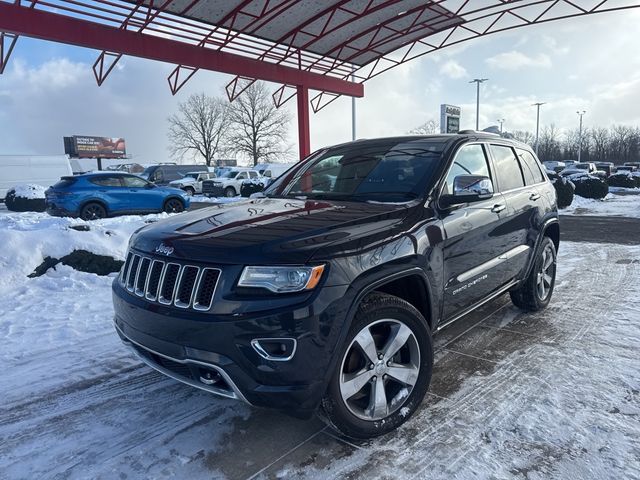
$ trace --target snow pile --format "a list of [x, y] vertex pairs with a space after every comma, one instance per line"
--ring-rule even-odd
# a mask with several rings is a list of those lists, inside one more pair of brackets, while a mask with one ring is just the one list
[[9, 191], [13, 191], [16, 198], [33, 199], [45, 199], [45, 194], [46, 188], [40, 185], [32, 184], [25, 184], [21, 185], [17, 185]]
[[625, 217], [640, 218], [640, 195], [636, 194], [618, 194], [611, 192], [605, 196], [603, 200], [584, 198], [576, 195], [571, 205], [559, 212], [564, 215], [579, 215], [602, 216], [618, 216]]
[[210, 197], [203, 195], [194, 195], [190, 197], [192, 203], [207, 203], [222, 204], [231, 203], [243, 200], [243, 198], [239, 196], [233, 197]]
[[[53, 217], [43, 213], [28, 212], [24, 213], [11, 213], [0, 215], [0, 268], [4, 274], [0, 276], [0, 289], [21, 281], [48, 257], [60, 258], [76, 250], [84, 250], [101, 255], [110, 256], [117, 260], [124, 260], [129, 237], [137, 229], [149, 222], [168, 217], [166, 213], [141, 216], [125, 216], [105, 219], [88, 222], [78, 219]], [[89, 226], [89, 231], [79, 231], [69, 227], [83, 225]]]

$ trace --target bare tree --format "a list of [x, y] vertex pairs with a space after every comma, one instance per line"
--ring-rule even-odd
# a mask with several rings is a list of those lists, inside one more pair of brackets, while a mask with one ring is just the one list
[[287, 111], [276, 108], [264, 83], [257, 81], [246, 89], [229, 107], [230, 114], [229, 119], [232, 129], [229, 139], [229, 148], [233, 151], [249, 158], [254, 166], [260, 162], [289, 156], [290, 149], [287, 143], [287, 133], [290, 115]]
[[544, 128], [539, 138], [538, 155], [542, 161], [546, 161], [559, 160], [562, 155], [560, 137], [560, 132], [556, 126], [552, 123]]
[[533, 146], [535, 142], [535, 136], [531, 132], [522, 130], [516, 130], [512, 132], [508, 132], [505, 136], [509, 136], [514, 139], [520, 142]]
[[438, 124], [434, 119], [430, 119], [419, 126], [412, 129], [407, 133], [411, 134], [422, 135], [428, 135], [440, 133], [440, 129]]
[[595, 160], [602, 161], [608, 160], [609, 131], [605, 128], [601, 127], [590, 129], [590, 135], [591, 141], [593, 148], [593, 156]]
[[168, 117], [170, 149], [172, 154], [181, 158], [190, 153], [195, 158], [202, 157], [208, 166], [214, 165], [214, 156], [220, 152], [224, 144], [224, 140], [227, 133], [229, 112], [228, 103], [216, 97], [210, 97], [203, 93], [191, 95], [185, 102], [179, 104], [177, 113]]

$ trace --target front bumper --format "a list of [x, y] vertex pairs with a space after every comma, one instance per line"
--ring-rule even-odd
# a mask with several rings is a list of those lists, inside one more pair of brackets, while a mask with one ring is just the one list
[[[149, 302], [126, 291], [116, 279], [113, 288], [115, 327], [122, 340], [146, 363], [157, 370], [182, 382], [225, 397], [239, 399], [256, 406], [280, 409], [301, 417], [309, 416], [317, 407], [325, 390], [335, 350], [340, 343], [348, 306], [345, 294], [346, 287], [324, 287], [312, 300], [293, 308], [248, 315], [241, 314], [223, 315], [182, 310]], [[291, 338], [297, 341], [295, 355], [288, 361], [268, 360], [259, 355], [250, 342], [257, 338]]]

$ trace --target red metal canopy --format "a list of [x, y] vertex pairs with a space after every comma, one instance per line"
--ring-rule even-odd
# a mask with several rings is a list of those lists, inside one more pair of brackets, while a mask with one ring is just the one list
[[364, 82], [400, 64], [445, 47], [493, 33], [564, 18], [640, 7], [640, 1], [618, 0], [0, 0], [0, 74], [3, 71], [18, 34], [101, 50], [93, 70], [100, 86], [123, 54], [177, 64], [167, 80], [174, 95], [200, 68], [237, 75], [226, 88], [231, 101], [241, 94], [248, 81], [265, 80], [282, 84], [273, 99], [278, 107], [297, 94], [300, 153], [302, 158], [309, 153], [308, 89], [320, 92], [310, 100], [313, 110], [318, 111], [341, 95], [362, 97]]

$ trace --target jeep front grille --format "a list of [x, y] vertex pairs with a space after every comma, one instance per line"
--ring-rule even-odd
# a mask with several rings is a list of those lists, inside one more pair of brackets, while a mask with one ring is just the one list
[[129, 252], [120, 276], [120, 282], [130, 293], [148, 300], [185, 309], [192, 308], [199, 311], [208, 311], [211, 307], [220, 272], [217, 268], [206, 267], [202, 268], [194, 265], [183, 265], [176, 263], [153, 259]]

